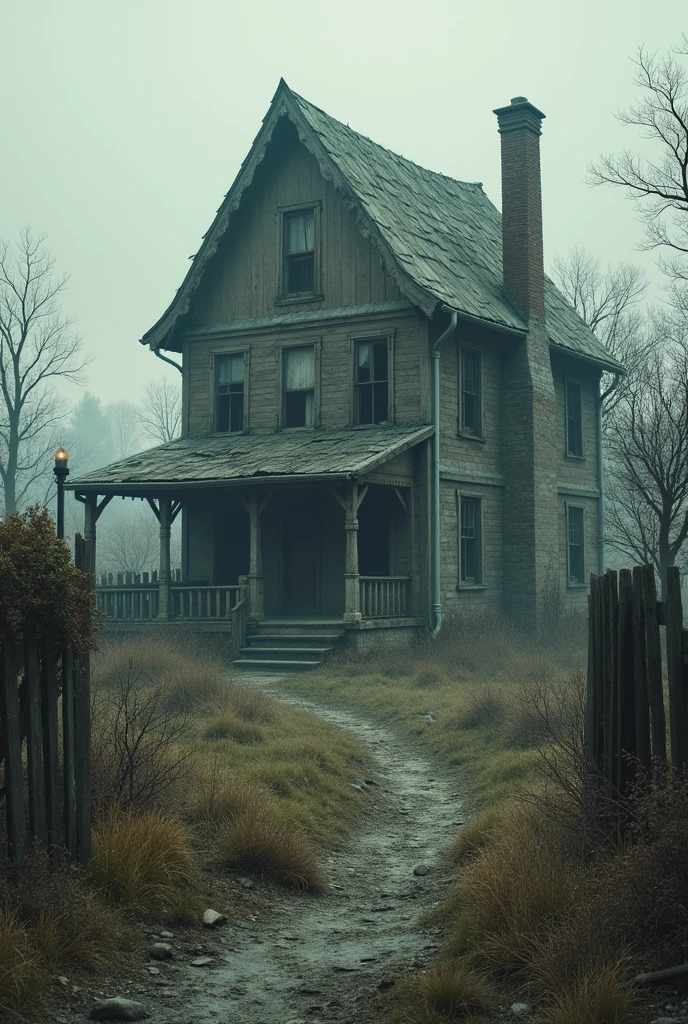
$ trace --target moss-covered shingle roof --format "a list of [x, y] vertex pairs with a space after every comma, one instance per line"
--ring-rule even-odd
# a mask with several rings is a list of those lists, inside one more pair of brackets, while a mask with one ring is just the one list
[[[486, 322], [521, 331], [528, 329], [522, 314], [505, 296], [502, 281], [501, 215], [478, 184], [462, 182], [424, 168], [357, 133], [290, 90], [282, 80], [252, 148], [202, 244], [185, 279], [169, 309], [141, 341], [154, 347], [164, 346], [169, 330], [189, 308], [190, 300], [222, 236], [230, 228], [230, 220], [263, 157], [279, 117], [287, 116], [295, 125], [301, 141], [317, 159], [322, 173], [341, 191], [358, 224], [380, 256], [385, 271], [394, 279], [404, 295], [430, 317], [441, 304]], [[622, 369], [550, 279], [546, 279], [546, 319], [551, 342], [558, 347], [614, 370]]]

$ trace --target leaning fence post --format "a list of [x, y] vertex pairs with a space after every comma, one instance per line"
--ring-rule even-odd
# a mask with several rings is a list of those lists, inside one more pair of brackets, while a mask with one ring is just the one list
[[[87, 652], [79, 655], [74, 659], [74, 762], [75, 784], [75, 852], [79, 863], [87, 863], [90, 857], [90, 823], [91, 811], [90, 748], [91, 712], [90, 683], [90, 656]], [[78, 568], [89, 572], [91, 563], [91, 541], [84, 540], [77, 536], [78, 542], [75, 547], [75, 562]]]
[[669, 699], [671, 751], [672, 763], [676, 767], [688, 766], [688, 674], [683, 661], [682, 640], [683, 618], [679, 571], [677, 567], [670, 567], [667, 571], [666, 618], [667, 670]]
[[16, 646], [12, 640], [3, 640], [0, 664], [0, 715], [3, 725], [5, 791], [8, 851], [10, 858], [20, 867], [25, 859], [26, 844], [22, 771], [21, 744], [18, 691], [18, 670]]

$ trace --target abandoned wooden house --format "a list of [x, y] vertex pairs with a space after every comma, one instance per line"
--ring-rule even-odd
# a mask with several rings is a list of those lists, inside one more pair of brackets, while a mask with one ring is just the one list
[[[180, 353], [183, 379], [183, 436], [70, 482], [86, 509], [86, 534], [95, 542], [96, 519], [111, 495], [147, 498], [160, 521], [161, 567], [157, 584], [132, 582], [101, 596], [113, 617], [228, 621], [243, 589], [248, 637], [243, 658], [261, 663], [314, 660], [338, 638], [353, 645], [406, 642], [452, 613], [495, 611], [531, 627], [555, 593], [567, 608], [583, 605], [588, 573], [598, 570], [603, 553], [599, 383], [602, 372], [624, 372], [544, 273], [539, 153], [542, 113], [521, 96], [497, 111], [502, 157], [502, 217], [479, 185], [433, 173], [363, 137], [297, 95], [281, 81], [258, 135], [171, 304], [141, 341], [157, 354]], [[170, 583], [169, 538], [171, 519], [182, 510], [182, 581]]]

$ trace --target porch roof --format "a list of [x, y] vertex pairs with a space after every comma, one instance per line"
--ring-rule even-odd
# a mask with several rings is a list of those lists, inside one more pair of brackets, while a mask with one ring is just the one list
[[290, 430], [266, 434], [217, 434], [198, 437], [186, 436], [134, 455], [80, 477], [69, 480], [66, 488], [83, 492], [116, 493], [141, 493], [214, 484], [234, 484], [290, 480], [357, 478], [433, 435], [433, 426], [400, 426], [388, 425], [340, 430]]

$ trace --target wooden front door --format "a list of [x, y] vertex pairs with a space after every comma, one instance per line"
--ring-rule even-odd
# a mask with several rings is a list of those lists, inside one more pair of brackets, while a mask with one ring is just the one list
[[318, 611], [319, 603], [318, 570], [318, 534], [317, 525], [313, 520], [298, 520], [285, 521], [283, 531], [284, 613], [289, 614]]

